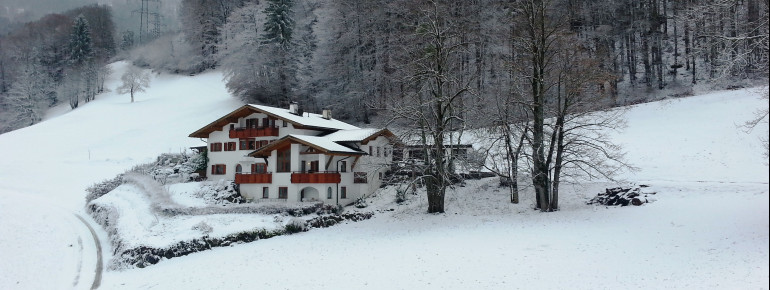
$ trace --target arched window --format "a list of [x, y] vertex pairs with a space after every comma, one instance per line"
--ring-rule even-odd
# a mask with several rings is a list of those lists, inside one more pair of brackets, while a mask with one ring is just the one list
[[242, 173], [242, 166], [239, 164], [237, 164], [236, 167], [236, 174], [238, 174]]
[[332, 199], [332, 188], [330, 187], [328, 187], [327, 192], [327, 199]]

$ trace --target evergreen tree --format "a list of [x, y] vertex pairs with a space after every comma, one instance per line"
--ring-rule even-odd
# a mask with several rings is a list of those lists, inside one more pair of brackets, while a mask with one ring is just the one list
[[286, 49], [291, 45], [293, 32], [295, 23], [292, 17], [292, 6], [294, 5], [292, 0], [269, 0], [268, 6], [264, 12], [267, 17], [264, 27], [265, 34], [263, 36], [264, 42], [268, 44], [277, 44]]
[[74, 66], [80, 67], [88, 63], [93, 58], [93, 50], [91, 36], [91, 30], [87, 20], [81, 15], [76, 18], [70, 38], [69, 46], [70, 50], [70, 59]]
[[292, 8], [294, 4], [292, 0], [270, 0], [267, 7], [264, 11], [266, 18], [264, 26], [264, 33], [262, 36], [264, 46], [263, 51], [265, 56], [270, 55], [274, 56], [269, 66], [275, 68], [270, 74], [274, 78], [278, 85], [277, 90], [272, 93], [273, 97], [272, 104], [291, 101], [293, 98], [291, 91], [296, 84], [297, 62], [296, 52], [292, 39], [295, 23], [292, 17]]

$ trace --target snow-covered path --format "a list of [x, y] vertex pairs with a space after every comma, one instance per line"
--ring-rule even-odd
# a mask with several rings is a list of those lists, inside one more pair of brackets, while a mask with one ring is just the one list
[[94, 269], [94, 278], [90, 288], [92, 290], [97, 289], [101, 284], [102, 274], [104, 270], [104, 264], [102, 248], [101, 243], [98, 236], [96, 232], [93, 228], [88, 221], [79, 215], [75, 215], [88, 229], [92, 237], [95, 246], [96, 254], [96, 261]]
[[[194, 77], [154, 75], [148, 92], [137, 95], [135, 103], [130, 103], [129, 97], [111, 92], [99, 95], [97, 99], [71, 111], [64, 105], [51, 110], [44, 121], [32, 126], [0, 135], [0, 151], [4, 154], [0, 161], [0, 256], [5, 262], [0, 264], [0, 289], [90, 289], [94, 280], [94, 269], [78, 271], [96, 265], [96, 251], [93, 238], [85, 226], [73, 214], [88, 216], [84, 211], [85, 188], [96, 182], [113, 177], [135, 165], [152, 161], [159, 153], [180, 151], [203, 143], [199, 140], [188, 138], [186, 134], [240, 105], [226, 93], [220, 73], [209, 73]], [[126, 68], [126, 63], [115, 63], [113, 67], [114, 74], [105, 82], [108, 89], [113, 89], [119, 85], [120, 74]], [[103, 230], [99, 229], [97, 234], [104, 235]]]
[[[2, 289], [92, 289], [95, 280], [100, 280], [100, 245], [86, 224], [66, 209], [34, 196], [4, 191], [0, 201], [0, 212], [3, 216], [0, 220], [0, 255], [5, 263], [0, 263], [0, 284]], [[32, 273], [30, 267], [35, 267]]]

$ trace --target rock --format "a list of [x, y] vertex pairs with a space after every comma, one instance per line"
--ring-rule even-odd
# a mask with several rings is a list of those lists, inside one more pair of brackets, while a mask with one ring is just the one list
[[636, 198], [633, 198], [631, 201], [632, 205], [637, 206], [639, 206], [643, 204], [643, 203], [640, 199]]

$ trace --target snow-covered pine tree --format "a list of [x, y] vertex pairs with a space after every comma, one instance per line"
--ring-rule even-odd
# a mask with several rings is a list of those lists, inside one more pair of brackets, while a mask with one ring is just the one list
[[294, 31], [295, 23], [292, 17], [292, 8], [294, 4], [292, 0], [268, 0], [268, 6], [264, 11], [267, 18], [264, 27], [264, 33], [262, 37], [265, 44], [277, 44], [286, 50], [292, 43], [292, 36]]
[[69, 46], [70, 52], [70, 61], [74, 66], [81, 67], [87, 64], [93, 58], [93, 50], [91, 36], [91, 30], [87, 20], [80, 14], [75, 20], [70, 38]]
[[264, 56], [274, 56], [267, 65], [273, 69], [269, 72], [277, 83], [278, 87], [274, 88], [273, 101], [270, 103], [276, 104], [289, 101], [293, 99], [292, 90], [295, 87], [297, 74], [297, 58], [295, 54], [295, 48], [292, 38], [295, 27], [292, 10], [294, 3], [292, 0], [268, 0], [268, 6], [264, 11], [266, 17], [266, 21], [264, 25], [264, 34], [262, 35]]

